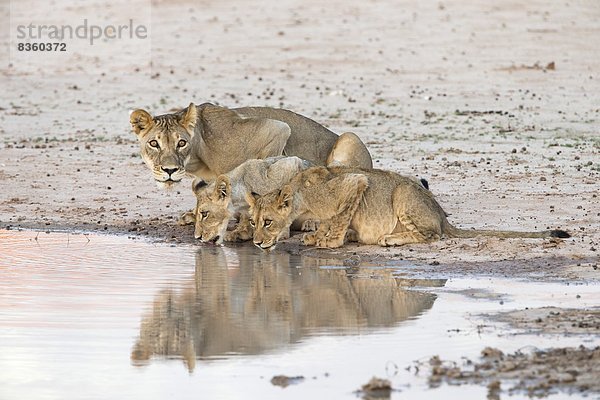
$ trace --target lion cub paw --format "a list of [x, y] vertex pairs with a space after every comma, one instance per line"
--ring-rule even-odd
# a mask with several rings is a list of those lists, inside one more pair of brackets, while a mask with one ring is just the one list
[[329, 231], [325, 235], [321, 232], [311, 232], [303, 235], [302, 240], [303, 244], [309, 246], [313, 246], [327, 248], [336, 248], [341, 247], [344, 243], [344, 235], [340, 236], [331, 236]]
[[177, 221], [178, 225], [184, 226], [187, 225], [191, 225], [195, 224], [196, 220], [195, 212], [192, 210], [182, 214]]
[[341, 247], [344, 243], [344, 238], [335, 237], [331, 237], [328, 235], [323, 236], [314, 232], [312, 233], [308, 233], [303, 235], [302, 239], [302, 243], [307, 246], [313, 246], [325, 248], [336, 248]]
[[302, 243], [307, 246], [313, 246], [317, 244], [316, 232], [311, 232], [313, 233], [308, 233], [303, 235], [302, 238]]
[[386, 235], [382, 236], [378, 239], [378, 245], [384, 247], [388, 247], [392, 245], [388, 242]]
[[302, 223], [302, 225], [301, 230], [305, 232], [314, 231], [315, 231], [319, 228], [319, 224], [320, 224], [318, 220], [307, 220]]
[[235, 230], [231, 231], [227, 231], [224, 235], [224, 241], [231, 242], [241, 242], [250, 240], [253, 236], [252, 232], [248, 230]]
[[240, 239], [239, 238], [238, 232], [232, 231], [228, 231], [224, 233], [223, 239], [224, 241], [229, 242], [236, 242]]
[[327, 237], [318, 238], [315, 245], [318, 247], [329, 248], [338, 248], [344, 245], [344, 236], [340, 237], [333, 237], [325, 236]]

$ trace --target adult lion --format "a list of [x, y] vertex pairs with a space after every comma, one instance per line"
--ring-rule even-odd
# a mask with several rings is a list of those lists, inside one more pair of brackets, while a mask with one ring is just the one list
[[366, 147], [355, 134], [349, 133], [339, 136], [311, 119], [287, 110], [267, 107], [248, 107], [231, 109], [207, 103], [197, 106], [192, 103], [187, 108], [175, 113], [153, 116], [141, 109], [133, 111], [130, 116], [131, 125], [140, 142], [142, 158], [151, 170], [156, 181], [168, 185], [178, 182], [188, 173], [204, 180], [214, 180], [217, 176], [228, 172], [249, 159], [260, 159], [280, 155], [297, 156], [316, 165], [324, 165], [332, 159], [343, 159], [337, 154], [348, 154], [348, 148], [352, 151], [351, 166], [366, 168], [372, 168], [372, 160]]

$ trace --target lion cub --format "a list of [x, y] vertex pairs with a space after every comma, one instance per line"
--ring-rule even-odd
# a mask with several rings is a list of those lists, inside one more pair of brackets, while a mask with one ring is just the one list
[[[309, 168], [312, 164], [297, 157], [288, 157], [281, 156], [262, 159], [249, 160], [227, 173], [219, 176], [211, 184], [198, 179], [193, 182], [193, 190], [197, 199], [195, 214], [195, 238], [205, 242], [212, 242], [220, 244], [224, 241], [240, 241], [252, 239], [253, 230], [249, 224], [248, 205], [245, 200], [245, 193], [250, 192], [265, 194], [282, 186], [301, 171]], [[239, 221], [233, 231], [227, 231], [229, 221], [239, 216]]]
[[467, 230], [456, 228], [447, 221], [446, 214], [429, 190], [416, 179], [388, 171], [338, 167], [314, 167], [301, 172], [280, 189], [262, 196], [247, 195], [252, 223], [255, 227], [254, 244], [263, 249], [272, 249], [294, 219], [300, 214], [311, 213], [321, 222], [317, 231], [303, 236], [303, 244], [334, 248], [342, 245], [348, 228], [354, 230], [360, 243], [387, 246], [436, 241], [443, 237], [474, 237], [480, 235], [513, 238], [571, 237], [567, 232], [560, 230], [536, 232], [493, 231], [485, 230]]

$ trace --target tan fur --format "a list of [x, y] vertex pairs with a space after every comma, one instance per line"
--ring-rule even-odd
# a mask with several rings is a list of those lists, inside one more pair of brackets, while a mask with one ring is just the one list
[[[282, 231], [288, 228], [291, 221], [300, 213], [310, 212], [322, 219], [321, 225], [315, 234], [304, 235], [304, 244], [314, 244], [326, 247], [339, 247], [340, 236], [348, 227], [355, 231], [360, 243], [386, 246], [428, 242], [439, 240], [442, 236], [453, 237], [474, 237], [479, 235], [512, 238], [570, 237], [567, 232], [557, 230], [538, 232], [495, 231], [481, 230], [464, 230], [456, 228], [447, 221], [446, 214], [429, 190], [425, 189], [417, 180], [388, 171], [338, 167], [314, 167], [300, 173], [281, 189], [261, 197], [249, 196], [251, 217], [256, 225], [254, 239], [256, 245], [263, 248], [270, 248], [276, 244]], [[352, 216], [348, 219], [348, 211], [355, 209]], [[357, 195], [362, 197], [356, 209]], [[269, 227], [264, 225], [265, 219], [270, 221]]]
[[[196, 106], [190, 103], [189, 107], [179, 112], [152, 117], [149, 113], [143, 110], [137, 110], [131, 113], [130, 120], [133, 130], [140, 142], [142, 157], [158, 182], [168, 184], [179, 182], [186, 172], [196, 177], [206, 180], [213, 180], [219, 175], [229, 172], [247, 160], [282, 155], [297, 156], [316, 165], [325, 165], [333, 149], [335, 150], [332, 163], [336, 160], [336, 154], [345, 154], [343, 164], [368, 168], [372, 166], [370, 155], [362, 142], [354, 134], [346, 134], [338, 146], [344, 148], [336, 151], [338, 136], [321, 125], [310, 119], [287, 110], [264, 107], [249, 107], [233, 109], [207, 104]], [[357, 153], [357, 159], [347, 164], [347, 154]], [[181, 140], [186, 142], [185, 146], [177, 147]]]
[[[280, 156], [260, 160], [256, 159], [247, 161], [228, 173], [219, 176], [214, 182], [207, 184], [197, 178], [194, 182], [193, 189], [197, 199], [195, 225], [195, 237], [205, 242], [214, 241], [219, 244], [224, 241], [242, 241], [252, 239], [253, 231], [249, 223], [248, 206], [245, 200], [245, 194], [249, 192], [265, 194], [285, 184], [299, 172], [311, 166], [311, 164], [296, 157], [284, 157]], [[226, 231], [228, 222], [238, 216], [240, 220], [233, 231]]]
[[248, 195], [247, 200], [250, 205], [250, 214], [255, 227], [254, 244], [263, 249], [273, 249], [294, 220], [300, 215], [306, 215], [321, 222], [315, 233], [305, 235], [303, 240], [307, 244], [313, 244], [324, 247], [338, 247], [342, 245], [351, 219], [360, 203], [363, 193], [368, 185], [367, 178], [362, 172], [333, 175], [326, 167], [313, 167], [297, 175], [286, 185], [281, 190], [277, 190], [262, 196]]
[[368, 150], [365, 145], [355, 133], [347, 132], [340, 135], [329, 154], [326, 163], [327, 167], [336, 166], [354, 167], [357, 168], [372, 169], [372, 159]]
[[134, 110], [130, 116], [130, 123], [140, 142], [142, 158], [153, 174], [154, 179], [161, 184], [169, 185], [181, 181], [186, 174], [185, 165], [193, 152], [194, 142], [194, 133], [197, 117], [196, 107], [191, 103], [188, 108], [177, 114], [154, 117], [144, 110]]
[[194, 191], [197, 198], [197, 206], [195, 212], [195, 238], [199, 239], [203, 242], [211, 242], [222, 243], [231, 214], [229, 207], [229, 199], [231, 189], [229, 179], [220, 179], [209, 186], [203, 181], [198, 182], [194, 181], [196, 185]]

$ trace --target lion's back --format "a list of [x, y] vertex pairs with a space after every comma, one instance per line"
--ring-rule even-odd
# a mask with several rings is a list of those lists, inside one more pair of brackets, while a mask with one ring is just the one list
[[309, 118], [288, 110], [268, 107], [244, 107], [233, 109], [233, 111], [244, 117], [255, 117], [272, 119], [282, 121], [290, 126], [291, 133], [284, 150], [284, 154], [288, 156], [296, 156], [309, 161], [317, 165], [325, 165], [328, 157], [338, 137], [335, 133]]

